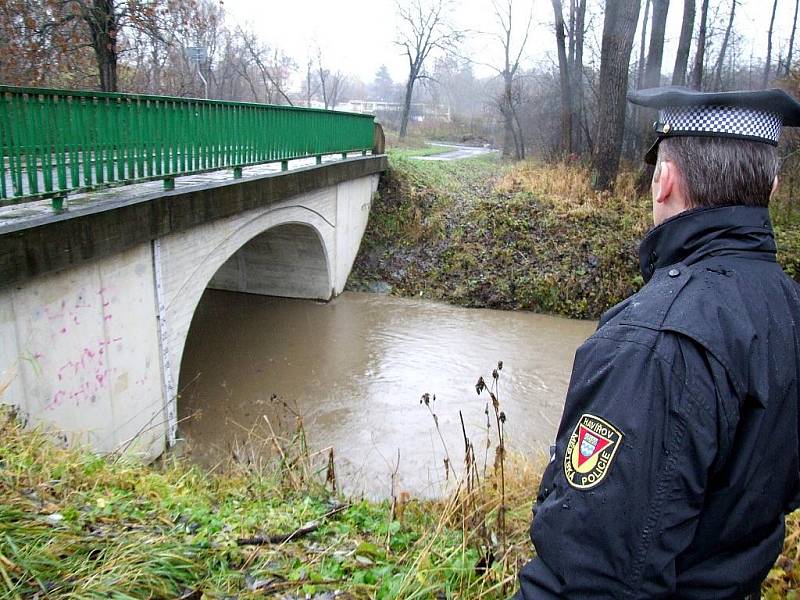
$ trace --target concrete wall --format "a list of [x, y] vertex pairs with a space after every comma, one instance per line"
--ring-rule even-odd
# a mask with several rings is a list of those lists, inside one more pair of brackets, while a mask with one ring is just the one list
[[58, 430], [61, 440], [87, 442], [102, 453], [128, 448], [147, 457], [157, 455], [162, 450], [165, 431], [165, 417], [161, 376], [161, 359], [156, 325], [156, 312], [153, 285], [153, 264], [149, 243], [136, 248], [63, 272], [45, 275], [0, 292], [0, 388], [3, 381], [10, 382], [0, 401], [16, 405], [32, 424], [42, 423]]
[[[0, 392], [1, 402], [16, 405], [32, 424], [42, 423], [59, 432], [66, 441], [83, 440], [102, 453], [128, 448], [149, 459], [159, 455], [176, 427], [176, 389], [184, 346], [194, 312], [203, 292], [209, 285], [258, 294], [327, 299], [343, 290], [366, 224], [372, 195], [377, 188], [378, 174], [371, 174], [175, 231], [106, 256], [96, 257], [60, 271], [33, 276], [0, 289]], [[214, 204], [213, 190], [203, 190], [204, 200]]]

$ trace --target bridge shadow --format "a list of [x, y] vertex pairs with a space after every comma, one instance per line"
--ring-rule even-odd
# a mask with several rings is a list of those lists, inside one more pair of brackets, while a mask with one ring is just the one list
[[329, 274], [328, 260], [324, 244], [316, 230], [308, 225], [297, 223], [288, 223], [271, 228], [247, 242], [222, 265], [208, 284], [207, 288], [271, 296], [323, 300], [329, 300], [332, 294], [332, 285]]
[[[332, 297], [333, 288], [326, 245], [316, 228], [307, 224], [291, 222], [274, 226], [250, 239], [223, 263], [209, 281], [195, 309], [183, 350], [179, 377], [177, 406], [181, 437], [189, 436], [191, 452], [207, 467], [230, 456], [230, 448], [205, 448], [206, 440], [220, 439], [219, 429], [237, 426], [227, 419], [225, 405], [230, 401], [231, 379], [242, 371], [232, 364], [242, 361], [265, 368], [263, 357], [255, 355], [260, 347], [230, 333], [236, 328], [224, 325], [240, 319], [259, 326], [258, 314], [266, 300], [258, 297], [287, 298], [326, 301]], [[274, 331], [264, 329], [262, 338], [275, 338], [275, 343], [281, 343]], [[230, 292], [249, 295], [250, 299], [230, 296]], [[262, 405], [265, 398], [252, 398]], [[235, 399], [238, 404], [245, 403], [246, 399]], [[235, 315], [229, 314], [230, 310], [238, 311]]]

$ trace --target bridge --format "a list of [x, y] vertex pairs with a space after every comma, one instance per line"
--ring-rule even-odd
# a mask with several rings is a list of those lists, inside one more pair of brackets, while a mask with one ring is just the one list
[[302, 108], [167, 97], [0, 87], [0, 145], [4, 162], [0, 195], [0, 402], [14, 405], [31, 425], [41, 424], [57, 433], [64, 442], [81, 441], [101, 452], [128, 451], [152, 460], [176, 439], [179, 365], [193, 315], [205, 288], [326, 301], [342, 292], [362, 238], [380, 172], [387, 168], [380, 131], [372, 116]]

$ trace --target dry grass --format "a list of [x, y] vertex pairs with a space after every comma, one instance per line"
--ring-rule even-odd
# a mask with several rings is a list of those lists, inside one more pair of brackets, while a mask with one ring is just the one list
[[[647, 207], [647, 198], [636, 190], [637, 173], [630, 171], [623, 171], [618, 177], [613, 193], [608, 191], [598, 192], [591, 187], [591, 173], [588, 167], [578, 162], [544, 163], [539, 161], [530, 160], [518, 163], [506, 170], [494, 188], [503, 197], [526, 191], [534, 195], [537, 200], [565, 215], [584, 216], [593, 214], [604, 213], [611, 207]], [[643, 214], [645, 230], [649, 225], [647, 221], [648, 210], [639, 211]]]

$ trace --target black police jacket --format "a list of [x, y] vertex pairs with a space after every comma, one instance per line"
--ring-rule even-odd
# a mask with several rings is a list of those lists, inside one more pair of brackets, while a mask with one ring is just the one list
[[800, 290], [776, 263], [776, 248], [767, 209], [733, 206], [684, 212], [650, 231], [639, 249], [646, 286], [604, 315], [595, 334], [578, 349], [554, 453], [543, 476], [530, 533], [538, 556], [521, 570], [517, 599], [582, 598], [629, 598], [738, 599], [756, 591], [783, 547], [785, 515], [800, 505], [798, 383], [800, 379]]

